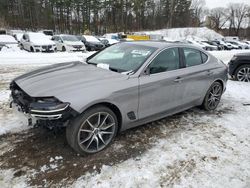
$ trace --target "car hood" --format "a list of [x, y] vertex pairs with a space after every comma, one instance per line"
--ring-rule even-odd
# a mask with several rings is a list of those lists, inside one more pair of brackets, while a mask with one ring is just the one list
[[18, 77], [14, 80], [17, 85], [25, 92], [32, 97], [49, 97], [53, 96], [59, 99], [63, 99], [69, 93], [75, 92], [80, 89], [86, 89], [91, 87], [95, 87], [102, 86], [106, 84], [111, 83], [117, 79], [117, 81], [124, 80], [128, 78], [128, 76], [100, 68], [93, 65], [89, 65], [84, 63], [78, 62], [67, 63], [57, 64], [45, 67], [28, 73]]
[[80, 41], [64, 41], [65, 44], [70, 45], [79, 45], [83, 46], [84, 44]]
[[31, 42], [35, 45], [43, 46], [44, 45], [54, 45], [56, 44], [52, 41], [45, 37], [46, 38], [40, 39], [32, 39]]

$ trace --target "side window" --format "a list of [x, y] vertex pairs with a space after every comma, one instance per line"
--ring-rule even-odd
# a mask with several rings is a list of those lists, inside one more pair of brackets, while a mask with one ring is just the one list
[[208, 59], [208, 56], [205, 54], [201, 52], [202, 60], [204, 64]]
[[179, 69], [180, 65], [179, 60], [179, 52], [178, 48], [172, 48], [163, 51], [155, 57], [155, 58], [151, 63], [149, 66], [150, 72], [150, 74], [155, 74], [157, 73], [169, 71]]
[[203, 62], [204, 62], [200, 51], [195, 49], [187, 48], [183, 48], [184, 52], [184, 54], [186, 62], [186, 67], [190, 67], [198, 65], [203, 64]]

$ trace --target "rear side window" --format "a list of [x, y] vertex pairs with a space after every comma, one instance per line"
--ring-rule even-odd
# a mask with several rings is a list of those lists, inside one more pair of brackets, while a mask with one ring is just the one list
[[204, 64], [208, 59], [208, 57], [205, 53], [201, 52], [202, 60]]
[[186, 67], [190, 67], [200, 65], [206, 62], [208, 58], [206, 54], [203, 53], [198, 50], [190, 48], [183, 48], [186, 64]]

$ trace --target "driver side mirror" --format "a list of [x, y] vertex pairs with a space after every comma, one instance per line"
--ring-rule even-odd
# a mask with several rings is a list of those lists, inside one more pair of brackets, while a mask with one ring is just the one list
[[151, 71], [151, 68], [149, 67], [148, 66], [144, 72], [144, 75], [150, 75]]

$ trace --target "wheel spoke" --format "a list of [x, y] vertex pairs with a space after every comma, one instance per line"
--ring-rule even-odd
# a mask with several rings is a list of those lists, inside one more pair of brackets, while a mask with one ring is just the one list
[[107, 114], [99, 127], [100, 128], [104, 125], [109, 115], [110, 114]]
[[100, 139], [103, 143], [105, 146], [106, 144], [102, 136], [102, 134], [98, 134], [98, 135]]
[[93, 135], [94, 134], [90, 134], [87, 138], [82, 141], [80, 141], [80, 144], [82, 144], [88, 141]]
[[100, 124], [101, 118], [101, 113], [99, 111], [98, 115], [97, 128]]
[[86, 132], [90, 133], [94, 132], [91, 130], [83, 129], [79, 130], [82, 132]]
[[90, 127], [94, 129], [95, 128], [93, 124], [89, 122], [91, 121], [88, 120], [88, 118], [86, 122], [90, 125]]
[[113, 123], [104, 127], [100, 128], [102, 130], [106, 130], [111, 127], [115, 125], [115, 123]]
[[97, 136], [94, 136], [94, 139], [96, 143], [96, 149], [98, 152], [99, 148], [99, 140]]
[[113, 134], [113, 132], [102, 131], [99, 133], [104, 134]]
[[95, 138], [94, 134], [91, 139], [86, 148], [88, 149], [89, 147], [92, 143]]

